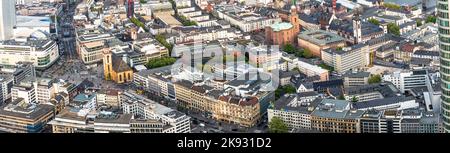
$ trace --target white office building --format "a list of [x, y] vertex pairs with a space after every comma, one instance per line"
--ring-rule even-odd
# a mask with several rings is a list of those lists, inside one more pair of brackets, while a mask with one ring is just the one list
[[190, 117], [180, 112], [167, 107], [146, 98], [140, 95], [130, 92], [132, 91], [128, 91], [120, 94], [120, 103], [124, 114], [132, 114], [136, 116], [140, 117], [144, 119], [151, 119], [158, 120], [167, 125], [173, 126], [175, 128], [171, 128], [171, 131], [165, 131], [168, 133], [191, 133], [190, 124]]
[[334, 67], [335, 71], [341, 74], [343, 74], [348, 71], [363, 68], [368, 66], [373, 63], [371, 61], [371, 57], [370, 57], [373, 51], [371, 51], [369, 45], [359, 44], [351, 47], [346, 47], [341, 50], [333, 49], [334, 48], [327, 49], [322, 51], [321, 57], [325, 64]]
[[47, 34], [41, 31], [35, 31], [30, 37], [26, 38], [15, 39], [3, 41], [0, 41], [0, 64], [11, 65], [15, 65], [21, 62], [32, 62], [35, 68], [39, 68], [43, 69], [48, 67], [52, 65], [59, 57], [59, 51], [57, 43], [49, 38]]
[[19, 98], [23, 98], [26, 103], [37, 103], [36, 101], [36, 97], [35, 90], [33, 84], [32, 84], [28, 82], [21, 82], [20, 84], [16, 85], [14, 85], [11, 92], [12, 92], [11, 96], [13, 102], [14, 101]]
[[[293, 95], [285, 95], [275, 102], [273, 106], [269, 107], [267, 111], [268, 113], [268, 122], [270, 123], [274, 117], [280, 118], [289, 128], [294, 129], [311, 129], [311, 113], [316, 105], [311, 103], [318, 103], [313, 101], [307, 100], [306, 101], [301, 99], [301, 96]], [[305, 96], [308, 97], [310, 96]], [[312, 96], [315, 97], [317, 96]]]
[[261, 16], [261, 15], [236, 5], [216, 5], [214, 9], [217, 13], [218, 14], [218, 18], [222, 19], [237, 27], [244, 32], [250, 32], [263, 29], [267, 26], [271, 25], [278, 22], [281, 22], [281, 18], [277, 17], [273, 17], [273, 18], [266, 16]]
[[11, 75], [0, 74], [0, 105], [8, 99], [11, 98], [11, 90], [13, 85], [14, 77]]
[[391, 74], [387, 74], [382, 77], [383, 81], [391, 82], [403, 93], [407, 90], [412, 88], [419, 87], [425, 87], [427, 86], [427, 82], [429, 82], [428, 74], [426, 70], [411, 70], [413, 71], [405, 70], [407, 71], [403, 70], [402, 71], [398, 71], [394, 72]]

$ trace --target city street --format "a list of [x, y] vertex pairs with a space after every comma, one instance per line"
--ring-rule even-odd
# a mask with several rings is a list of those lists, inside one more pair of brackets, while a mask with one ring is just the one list
[[119, 88], [123, 89], [127, 87], [123, 85], [119, 86], [115, 84], [111, 81], [107, 81], [103, 79], [103, 65], [99, 64], [94, 68], [88, 69], [82, 61], [80, 60], [76, 50], [75, 28], [73, 25], [73, 16], [75, 12], [75, 5], [70, 5], [65, 12], [64, 10], [59, 18], [58, 28], [58, 32], [60, 53], [60, 59], [53, 65], [42, 73], [41, 76], [46, 77], [62, 79], [72, 83], [77, 84], [87, 79], [95, 84], [95, 87], [110, 88]]

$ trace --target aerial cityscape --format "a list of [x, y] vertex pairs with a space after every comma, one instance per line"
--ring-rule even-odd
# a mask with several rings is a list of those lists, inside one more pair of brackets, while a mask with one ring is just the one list
[[450, 3], [446, 0], [0, 0], [0, 133], [446, 133], [450, 132]]

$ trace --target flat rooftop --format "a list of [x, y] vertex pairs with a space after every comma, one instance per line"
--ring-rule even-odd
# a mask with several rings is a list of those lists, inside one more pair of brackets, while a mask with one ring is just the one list
[[32, 27], [30, 28], [39, 27], [50, 27], [50, 25], [52, 22], [51, 18], [47, 16], [17, 16], [16, 19], [17, 23], [16, 24], [17, 27]]
[[318, 106], [316, 108], [311, 115], [314, 116], [326, 118], [343, 119], [354, 119], [359, 118], [363, 115], [364, 111], [358, 110], [350, 110], [350, 102], [343, 100], [326, 99], [322, 99]]
[[344, 38], [334, 33], [329, 32], [322, 30], [313, 30], [309, 31], [301, 32], [298, 36], [299, 38], [307, 41], [317, 45], [324, 45], [337, 42], [343, 42], [345, 41]]
[[273, 109], [278, 110], [285, 111], [296, 112], [300, 113], [307, 114], [309, 115], [319, 103], [321, 101], [317, 99], [311, 102], [306, 102], [304, 103], [298, 102], [296, 98], [300, 96], [299, 95], [291, 94], [293, 95], [286, 94], [276, 101], [273, 106]]
[[51, 105], [43, 104], [34, 105], [36, 104], [28, 104], [21, 98], [19, 98], [7, 105], [0, 108], [0, 115], [3, 116], [9, 116], [30, 120], [36, 120], [49, 113], [53, 111], [54, 109], [55, 108]]
[[125, 124], [129, 124], [133, 115], [131, 114], [113, 114], [115, 113], [109, 114], [104, 114], [100, 113], [98, 116], [97, 114], [94, 124], [97, 123], [112, 123]]
[[156, 18], [158, 18], [168, 25], [179, 26], [180, 26], [183, 24], [176, 19], [169, 13], [162, 12], [160, 13], [156, 13], [154, 14]]

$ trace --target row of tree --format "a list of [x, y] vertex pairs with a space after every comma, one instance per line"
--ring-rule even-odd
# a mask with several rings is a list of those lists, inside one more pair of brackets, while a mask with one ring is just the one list
[[[400, 27], [394, 23], [388, 23], [387, 27], [388, 29], [388, 33], [390, 33], [397, 36], [400, 36]], [[380, 21], [379, 21], [376, 19], [372, 18], [367, 21], [373, 24], [376, 25], [380, 26], [379, 25], [381, 24]]]
[[162, 58], [158, 58], [149, 60], [147, 64], [146, 63], [147, 68], [151, 69], [165, 66], [171, 65], [175, 63], [176, 61], [176, 59], [171, 57], [160, 57]]
[[[400, 27], [394, 23], [388, 23], [387, 27], [388, 29], [388, 33], [395, 34], [393, 35], [400, 36]], [[436, 23], [436, 17], [432, 15], [428, 16], [427, 16], [426, 20], [425, 18], [425, 23]], [[373, 18], [372, 18], [367, 21], [375, 25], [379, 25], [381, 24], [380, 21], [377, 20]], [[416, 21], [416, 25], [419, 26], [423, 25], [422, 24], [422, 20], [421, 19], [417, 19]]]
[[322, 64], [317, 65], [322, 68], [330, 71], [334, 71], [334, 67], [328, 65], [324, 63], [320, 63]]
[[289, 54], [293, 54], [297, 57], [306, 58], [312, 58], [313, 56], [312, 52], [310, 50], [301, 48], [297, 48], [293, 45], [291, 44], [287, 44], [283, 46], [283, 51]]
[[197, 26], [198, 25], [197, 22], [189, 20], [184, 16], [181, 15], [177, 17], [181, 20], [181, 23], [185, 26]]
[[146, 27], [145, 29], [145, 24], [138, 20], [137, 18], [133, 17], [130, 19], [131, 22], [135, 24], [135, 25], [144, 29], [145, 31]]
[[296, 92], [296, 88], [294, 86], [290, 85], [286, 85], [284, 86], [279, 86], [275, 91], [275, 98], [278, 99], [285, 94], [297, 93]]
[[155, 37], [156, 40], [169, 50], [169, 54], [171, 54], [173, 47], [173, 45], [167, 42], [167, 41], [164, 35], [159, 34], [158, 33]]

